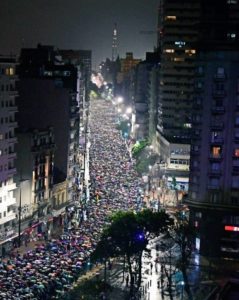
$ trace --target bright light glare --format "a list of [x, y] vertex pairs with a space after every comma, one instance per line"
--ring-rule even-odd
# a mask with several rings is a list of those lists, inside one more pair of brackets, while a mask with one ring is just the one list
[[131, 114], [132, 112], [132, 108], [130, 107], [129, 106], [126, 110], [127, 115], [128, 114]]
[[122, 97], [118, 97], [117, 100], [118, 103], [122, 103], [123, 102], [123, 98]]

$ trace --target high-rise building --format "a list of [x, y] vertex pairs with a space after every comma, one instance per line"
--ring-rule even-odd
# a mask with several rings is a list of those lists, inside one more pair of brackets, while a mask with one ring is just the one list
[[199, 1], [191, 0], [176, 1], [174, 0], [162, 0], [159, 7], [159, 46], [161, 58], [160, 78], [159, 99], [159, 112], [158, 125], [159, 143], [162, 149], [165, 147], [164, 138], [169, 142], [184, 143], [190, 143], [191, 134], [191, 110], [193, 97], [194, 81], [193, 75], [194, 73], [194, 62], [196, 53], [195, 44], [198, 38], [198, 30], [197, 26], [199, 21], [200, 13], [200, 8]]
[[190, 153], [191, 125], [192, 127], [191, 115], [193, 99], [194, 83], [194, 76], [196, 49], [195, 46], [198, 39], [198, 25], [200, 17], [200, 3], [196, 0], [185, 0], [181, 1], [171, 0], [161, 0], [159, 4], [158, 31], [158, 50], [160, 54], [160, 61], [158, 99], [158, 121], [155, 145], [155, 150], [159, 153], [161, 160], [165, 162], [166, 171], [169, 173], [168, 179], [176, 178], [178, 184], [185, 186], [184, 182], [188, 182], [188, 177]]
[[72, 64], [76, 67], [80, 67], [81, 76], [80, 93], [86, 102], [88, 102], [89, 99], [90, 85], [92, 70], [92, 51], [90, 50], [71, 50], [66, 49], [68, 50], [58, 50], [57, 52], [63, 60], [65, 63]]
[[190, 175], [189, 196], [187, 202], [189, 206], [191, 219], [198, 232], [195, 245], [202, 255], [230, 257], [238, 255], [239, 244], [238, 240], [239, 222], [239, 150], [238, 141], [239, 133], [238, 129], [239, 119], [238, 107], [239, 101], [239, 2], [232, 0], [221, 0], [216, 2], [203, 0], [200, 19], [195, 72], [194, 104], [192, 118], [192, 133]]
[[[53, 47], [45, 46], [39, 46], [35, 49], [23, 49], [21, 55], [19, 73], [20, 78], [19, 83], [19, 97], [18, 101], [19, 105], [18, 121], [20, 130], [35, 129], [43, 130], [50, 126], [53, 127], [56, 147], [54, 163], [54, 183], [58, 183], [66, 181], [68, 186], [67, 195], [68, 202], [74, 200], [78, 197], [78, 180], [80, 176], [78, 156], [79, 144], [79, 97], [78, 91], [80, 76], [79, 71], [73, 64], [66, 64], [62, 61], [57, 61], [56, 53], [52, 55]], [[37, 59], [40, 57], [48, 58], [45, 62]]]
[[149, 130], [152, 134], [153, 118], [156, 114], [154, 102], [153, 95], [157, 89], [153, 81], [157, 81], [157, 76], [153, 80], [152, 73], [153, 73], [152, 68], [156, 73], [159, 68], [158, 64], [159, 60], [158, 54], [155, 52], [146, 52], [146, 59], [135, 66], [135, 79], [133, 83], [134, 93], [133, 98], [133, 102], [130, 98], [133, 104], [135, 117], [134, 128], [135, 126], [134, 135], [135, 140], [149, 139]]
[[[239, 108], [239, 60], [238, 51], [230, 51], [201, 51], [198, 57], [198, 61], [194, 110], [193, 119], [193, 136], [191, 150], [190, 183], [188, 204], [190, 208], [191, 216], [194, 225], [198, 230], [198, 235], [196, 241], [196, 247], [203, 254], [212, 256], [221, 255], [225, 256], [238, 255], [239, 243], [238, 237], [239, 225]], [[213, 241], [211, 244], [207, 241]]]
[[13, 225], [16, 215], [15, 216], [16, 201], [13, 192], [16, 187], [14, 180], [14, 176], [16, 172], [15, 161], [16, 157], [15, 146], [17, 142], [15, 131], [17, 124], [15, 120], [15, 114], [17, 111], [17, 107], [15, 101], [18, 94], [16, 87], [16, 82], [18, 78], [16, 75], [16, 57], [10, 56], [0, 56], [0, 129], [0, 241], [9, 237], [14, 234]]

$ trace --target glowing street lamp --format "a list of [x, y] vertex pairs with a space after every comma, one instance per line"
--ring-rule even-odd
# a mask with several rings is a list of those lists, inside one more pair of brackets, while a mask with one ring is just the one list
[[180, 282], [181, 288], [181, 300], [183, 300], [184, 296], [184, 288], [185, 282], [183, 281]]
[[119, 97], [118, 96], [117, 101], [118, 104], [123, 103], [123, 97]]
[[131, 114], [132, 112], [132, 108], [131, 107], [127, 107], [126, 112], [126, 114]]

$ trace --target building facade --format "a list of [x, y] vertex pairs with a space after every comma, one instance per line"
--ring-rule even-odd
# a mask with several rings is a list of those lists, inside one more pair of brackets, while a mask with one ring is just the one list
[[[197, 26], [200, 18], [200, 6], [199, 1], [191, 0], [178, 1], [172, 0], [161, 0], [159, 7], [159, 41], [160, 61], [161, 65], [160, 69], [159, 96], [158, 121], [158, 135], [163, 137], [170, 142], [183, 143], [189, 143], [191, 136], [191, 110], [193, 98], [194, 82], [193, 73], [194, 75], [194, 64], [196, 52], [195, 45], [198, 39], [198, 30]], [[163, 139], [159, 142], [163, 143]]]
[[[196, 244], [201, 253], [212, 255], [212, 254], [225, 256], [238, 255], [239, 243], [237, 230], [239, 230], [239, 135], [239, 62], [238, 51], [206, 51], [199, 54], [198, 61], [198, 75], [195, 82], [196, 88], [193, 121], [193, 135], [191, 155], [189, 205], [191, 209], [191, 217], [195, 226], [198, 230], [197, 242]], [[209, 247], [208, 242], [213, 236], [214, 241]]]
[[18, 78], [16, 75], [16, 63], [17, 65], [16, 57], [10, 56], [0, 56], [0, 241], [6, 239], [14, 234], [14, 223], [16, 216], [15, 212], [16, 206], [16, 200], [14, 196], [14, 191], [16, 188], [16, 184], [14, 180], [14, 176], [16, 173], [15, 158], [16, 160], [16, 150], [15, 148], [17, 141], [15, 134], [15, 130], [17, 126], [15, 115], [17, 111], [16, 100], [18, 93], [16, 89], [16, 82]]
[[16, 175], [16, 180], [18, 188], [16, 192], [17, 205], [21, 210], [21, 219], [34, 216], [38, 219], [46, 215], [52, 209], [53, 203], [53, 197], [52, 193], [53, 185], [54, 157], [55, 148], [53, 128], [49, 128], [44, 130], [30, 130], [27, 132], [22, 132], [17, 134], [18, 139], [18, 143], [16, 148], [17, 152], [17, 157], [16, 164], [18, 172]]
[[[67, 180], [68, 186], [67, 197], [68, 201], [74, 201], [78, 196], [79, 164], [78, 156], [79, 144], [79, 130], [80, 126], [79, 103], [80, 77], [80, 72], [77, 67], [62, 60], [52, 47], [46, 46], [38, 46], [38, 48], [32, 49], [23, 49], [21, 54], [19, 90], [19, 112], [18, 116], [20, 129], [25, 130], [30, 128], [42, 130], [52, 125], [53, 129], [56, 147], [54, 162], [54, 183], [58, 184]], [[40, 110], [44, 118], [39, 114]], [[48, 57], [47, 61], [44, 60]]]

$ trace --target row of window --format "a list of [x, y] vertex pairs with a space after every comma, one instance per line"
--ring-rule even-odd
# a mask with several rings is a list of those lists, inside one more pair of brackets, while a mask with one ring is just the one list
[[8, 162], [10, 163], [4, 165], [0, 165], [0, 172], [10, 170], [14, 168], [14, 164], [12, 162]]
[[45, 137], [37, 138], [38, 137], [34, 138], [33, 143], [34, 146], [38, 146], [42, 145], [51, 144], [53, 143], [53, 137], [51, 136], [43, 136]]
[[6, 139], [14, 138], [15, 136], [14, 131], [11, 131], [7, 132], [5, 134], [3, 133], [0, 134], [0, 141]]
[[[196, 50], [194, 49], [186, 49], [185, 48], [184, 53], [189, 55], [190, 56], [196, 54]], [[175, 53], [176, 50], [177, 52], [179, 51], [172, 48], [167, 48], [169, 49], [164, 49], [163, 52], [166, 53]]]
[[5, 100], [7, 101], [2, 100], [1, 102], [1, 106], [2, 108], [5, 107], [11, 107], [15, 106], [15, 101], [13, 100]]
[[5, 117], [1, 117], [0, 120], [0, 124], [6, 124], [15, 122], [15, 120], [14, 116], [6, 116], [8, 117], [3, 118]]
[[9, 147], [4, 149], [5, 150], [1, 149], [0, 150], [0, 156], [10, 154], [15, 152], [14, 147], [10, 146]]
[[16, 91], [15, 86], [14, 84], [1, 84], [1, 89], [2, 93], [4, 91]]
[[6, 212], [5, 210], [2, 214], [0, 211], [0, 219], [2, 219], [2, 217], [6, 217]]
[[170, 159], [170, 163], [173, 164], [190, 165], [189, 164], [189, 160], [177, 159]]
[[11, 67], [6, 67], [8, 68], [0, 68], [0, 75], [4, 75], [11, 76], [15, 75], [15, 68]]

